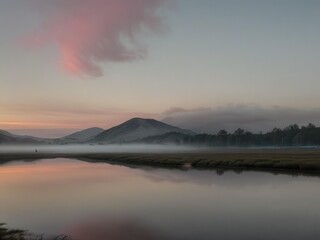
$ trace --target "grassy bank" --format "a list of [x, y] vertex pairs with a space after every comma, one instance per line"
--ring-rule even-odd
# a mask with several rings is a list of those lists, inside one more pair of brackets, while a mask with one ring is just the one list
[[305, 171], [320, 172], [320, 151], [310, 150], [237, 150], [239, 151], [221, 152], [174, 153], [150, 154], [112, 154], [94, 155], [88, 156], [88, 158], [97, 161], [105, 161], [117, 163], [122, 163], [138, 165], [165, 166], [170, 167], [189, 167], [207, 169], [217, 168], [244, 169], [286, 170], [293, 171]]
[[44, 158], [54, 158], [59, 157], [76, 158], [92, 162], [107, 162], [121, 164], [158, 166], [169, 167], [189, 167], [205, 169], [223, 168], [230, 169], [251, 169], [285, 171], [308, 172], [320, 172], [320, 150], [316, 149], [216, 149], [212, 150], [201, 150], [192, 152], [172, 153], [107, 153], [91, 154], [82, 153], [80, 154], [72, 153], [65, 154], [61, 153], [57, 154], [51, 153], [9, 154], [0, 154], [0, 162], [4, 162], [21, 159], [29, 161]]

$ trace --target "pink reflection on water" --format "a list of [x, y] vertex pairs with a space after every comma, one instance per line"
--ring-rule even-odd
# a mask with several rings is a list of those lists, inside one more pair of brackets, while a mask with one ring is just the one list
[[74, 240], [164, 240], [168, 239], [158, 233], [149, 227], [136, 221], [124, 220], [105, 220], [101, 221], [93, 221], [77, 225], [71, 228], [67, 234]]

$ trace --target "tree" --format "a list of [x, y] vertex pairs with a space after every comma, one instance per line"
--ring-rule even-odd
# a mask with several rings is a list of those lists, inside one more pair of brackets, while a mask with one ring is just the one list
[[224, 130], [220, 130], [217, 135], [218, 136], [227, 136], [228, 134], [228, 132], [227, 131], [223, 129]]
[[239, 136], [243, 135], [245, 131], [243, 129], [239, 128], [236, 130], [235, 129], [234, 135]]
[[235, 130], [234, 134], [235, 136], [236, 146], [238, 146], [242, 143], [241, 139], [242, 140], [241, 136], [243, 135], [245, 131], [243, 129], [239, 128], [236, 130]]
[[311, 129], [315, 129], [316, 127], [314, 124], [310, 123], [306, 126], [306, 128]]
[[217, 139], [219, 147], [220, 146], [227, 146], [227, 144], [228, 132], [225, 130], [220, 130], [217, 135]]

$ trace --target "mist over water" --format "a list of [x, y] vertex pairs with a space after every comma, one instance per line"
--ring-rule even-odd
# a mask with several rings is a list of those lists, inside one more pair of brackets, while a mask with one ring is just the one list
[[[45, 154], [64, 153], [68, 154], [75, 153], [176, 153], [191, 152], [198, 151], [200, 148], [187, 146], [165, 145], [136, 144], [121, 145], [117, 144], [107, 145], [79, 145], [63, 145], [62, 146], [56, 145], [4, 145], [0, 146], [0, 153], [40, 153]], [[207, 148], [201, 148], [202, 150]]]

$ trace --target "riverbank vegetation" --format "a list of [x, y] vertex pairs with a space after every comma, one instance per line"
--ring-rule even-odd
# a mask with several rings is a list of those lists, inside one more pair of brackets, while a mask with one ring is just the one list
[[222, 169], [265, 170], [304, 172], [315, 172], [320, 174], [320, 149], [288, 148], [271, 148], [269, 149], [263, 148], [194, 148], [194, 150], [185, 152], [169, 152], [147, 153], [140, 152], [98, 153], [32, 153], [0, 154], [0, 164], [15, 160], [32, 161], [39, 159], [58, 158], [71, 158], [78, 159], [90, 162], [102, 162], [118, 164], [140, 165], [181, 168], [187, 167], [207, 169]]
[[29, 231], [17, 229], [9, 229], [4, 223], [0, 223], [0, 240], [68, 240], [69, 238], [65, 236], [61, 236], [49, 237], [45, 237], [41, 235], [37, 235], [29, 232]]
[[171, 144], [184, 145], [199, 146], [222, 147], [278, 147], [301, 146], [320, 146], [320, 127], [316, 127], [313, 123], [306, 126], [299, 127], [296, 123], [282, 129], [278, 128], [274, 128], [272, 131], [264, 133], [253, 133], [240, 128], [231, 133], [225, 130], [221, 130], [216, 134], [203, 134], [189, 135], [181, 133], [175, 133], [173, 132], [162, 135], [148, 137], [141, 140], [142, 143], [163, 144]]
[[274, 170], [281, 171], [310, 172], [320, 172], [320, 150], [288, 149], [246, 149], [231, 149], [227, 152], [224, 148], [213, 152], [174, 153], [151, 154], [98, 154], [88, 155], [85, 159], [98, 162], [108, 162], [139, 165], [141, 165], [175, 167], [188, 167], [207, 169], [217, 169], [221, 168], [228, 169], [241, 169]]

